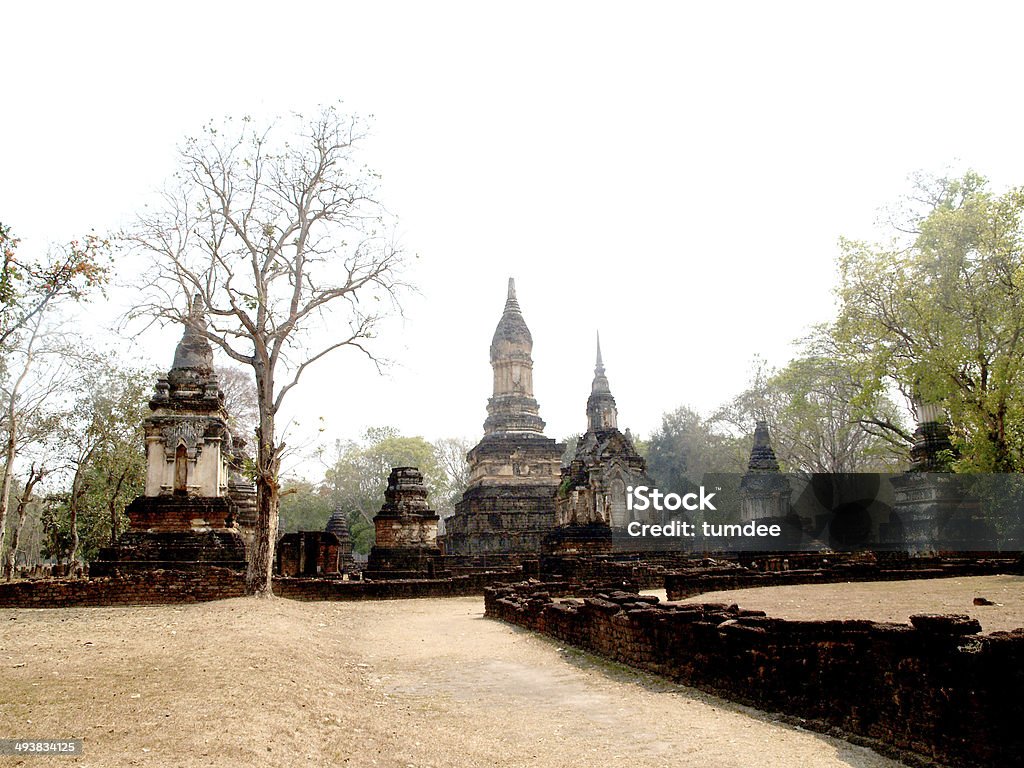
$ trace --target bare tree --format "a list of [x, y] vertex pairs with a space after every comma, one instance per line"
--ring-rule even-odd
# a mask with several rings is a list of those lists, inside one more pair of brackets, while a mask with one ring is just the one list
[[[401, 253], [392, 240], [393, 221], [375, 197], [377, 175], [357, 162], [356, 149], [366, 135], [363, 122], [330, 106], [308, 121], [296, 116], [302, 128], [280, 138], [281, 123], [260, 131], [247, 119], [218, 128], [209, 126], [201, 137], [187, 140], [180, 152], [180, 169], [157, 210], [145, 213], [123, 239], [153, 257], [144, 301], [132, 315], [186, 323], [192, 310], [202, 306], [207, 319], [195, 325], [203, 336], [234, 360], [252, 367], [257, 392], [258, 420], [256, 434], [257, 527], [248, 560], [247, 592], [269, 597], [279, 504], [279, 472], [284, 445], [276, 421], [285, 398], [309, 366], [341, 347], [354, 347], [376, 362], [365, 342], [373, 337], [380, 318], [397, 305]], [[329, 316], [331, 322], [329, 339], [318, 333]]]
[[252, 441], [258, 422], [258, 407], [256, 389], [251, 375], [242, 368], [234, 366], [216, 366], [215, 369], [220, 387], [225, 396], [224, 405], [229, 417], [229, 425], [234, 436], [243, 438], [247, 443]]
[[455, 505], [461, 498], [469, 483], [469, 466], [466, 456], [473, 444], [463, 438], [440, 438], [433, 443], [434, 452], [438, 466], [445, 481], [440, 488], [435, 489], [434, 507], [442, 518], [450, 517], [455, 511]]

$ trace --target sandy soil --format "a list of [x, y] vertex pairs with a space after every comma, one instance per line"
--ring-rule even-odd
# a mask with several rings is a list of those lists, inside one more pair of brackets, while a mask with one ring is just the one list
[[759, 713], [623, 669], [482, 616], [482, 598], [359, 603], [307, 603], [237, 599], [193, 606], [0, 611], [0, 737], [83, 737], [84, 757], [0, 758], [0, 765], [177, 766], [627, 766], [787, 767], [849, 766], [872, 768], [896, 765], [864, 749], [780, 724]]
[[[882, 622], [909, 623], [909, 616], [918, 613], [945, 613], [966, 614], [979, 620], [985, 633], [1024, 627], [1024, 576], [999, 575], [979, 577], [933, 579], [908, 582], [873, 582], [850, 584], [800, 585], [712, 592], [688, 599], [682, 602], [719, 602], [736, 603], [744, 608], [766, 611], [770, 616], [798, 620], [827, 618], [846, 619], [869, 619]], [[974, 597], [983, 597], [997, 604], [992, 606], [974, 606]], [[666, 593], [662, 590], [650, 592], [664, 598]]]

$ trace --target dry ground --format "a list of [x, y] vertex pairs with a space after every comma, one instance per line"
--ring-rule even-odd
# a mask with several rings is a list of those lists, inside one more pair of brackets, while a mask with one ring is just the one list
[[[526, 632], [482, 617], [482, 597], [354, 603], [230, 600], [191, 606], [0, 611], [0, 737], [83, 737], [85, 757], [29, 758], [0, 757], [0, 765], [177, 766], [691, 766], [784, 767], [850, 766], [869, 768], [895, 765], [867, 750], [786, 726], [759, 713], [610, 665]], [[863, 607], [899, 605], [901, 615], [934, 608], [931, 582], [839, 586], [838, 600], [814, 601], [818, 615], [857, 612]], [[934, 583], [958, 608], [979, 593], [1006, 604], [1022, 582], [995, 578]], [[795, 600], [780, 588], [777, 606]]]
[[[979, 619], [985, 633], [1024, 627], [1024, 576], [997, 575], [980, 577], [932, 579], [909, 582], [871, 582], [851, 584], [801, 585], [734, 590], [706, 593], [683, 602], [719, 602], [736, 603], [747, 609], [764, 610], [771, 616], [796, 620], [819, 619], [825, 617], [839, 619], [867, 619], [883, 622], [909, 623], [909, 616], [915, 613], [949, 613], [964, 614]], [[997, 604], [992, 606], [974, 606], [974, 597], [983, 597]], [[665, 598], [664, 590], [652, 593]]]

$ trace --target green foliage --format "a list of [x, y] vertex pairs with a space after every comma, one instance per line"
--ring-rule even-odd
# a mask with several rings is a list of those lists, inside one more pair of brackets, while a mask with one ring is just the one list
[[702, 417], [694, 409], [682, 406], [664, 415], [661, 426], [651, 436], [648, 442], [648, 471], [658, 488], [664, 492], [685, 493], [700, 485], [707, 472], [741, 472], [745, 467], [741, 443], [737, 438], [715, 428], [713, 421]]
[[890, 471], [906, 467], [908, 439], [899, 410], [883, 390], [863, 385], [856, 375], [856, 369], [832, 351], [828, 328], [819, 328], [804, 344], [801, 355], [781, 369], [770, 369], [759, 362], [748, 388], [717, 414], [716, 421], [729, 424], [737, 433], [745, 435], [745, 446], [751, 445], [755, 422], [762, 419], [768, 423], [774, 449], [782, 470], [787, 472], [830, 473]]
[[126, 527], [124, 509], [131, 500], [142, 493], [145, 480], [145, 462], [143, 448], [142, 420], [149, 411], [146, 405], [152, 377], [144, 371], [123, 368], [101, 358], [91, 356], [81, 362], [77, 392], [70, 411], [65, 414], [61, 440], [70, 471], [63, 488], [48, 498], [44, 514], [50, 556], [65, 558], [70, 555], [73, 544], [72, 516], [80, 538], [78, 555], [87, 561]]
[[325, 483], [332, 507], [347, 511], [355, 552], [367, 553], [375, 540], [372, 519], [383, 503], [388, 475], [393, 467], [414, 466], [423, 474], [428, 493], [428, 502], [439, 515], [446, 516], [453, 511], [455, 501], [460, 498], [468, 479], [465, 461], [465, 443], [455, 440], [440, 440], [433, 444], [420, 437], [403, 437], [395, 428], [369, 428], [360, 440], [337, 444], [338, 457], [326, 474]]
[[1020, 397], [1024, 367], [1024, 188], [1013, 188], [1000, 195], [989, 191], [986, 179], [971, 171], [960, 178], [918, 178], [893, 244], [885, 246], [844, 240], [839, 261], [841, 307], [834, 334], [838, 349], [851, 361], [865, 387], [862, 401], [885, 389], [887, 381], [895, 384], [908, 398], [940, 405], [948, 413], [960, 459], [957, 469], [971, 471], [1019, 471], [1024, 469], [1024, 398]]
[[285, 480], [282, 484], [280, 511], [280, 532], [324, 530], [332, 511], [330, 488], [322, 484], [318, 485], [299, 479]]

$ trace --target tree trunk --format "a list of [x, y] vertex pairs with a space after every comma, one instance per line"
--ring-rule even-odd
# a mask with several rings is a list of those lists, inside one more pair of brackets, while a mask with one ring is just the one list
[[27, 515], [27, 509], [31, 499], [34, 487], [46, 473], [46, 470], [41, 468], [38, 471], [32, 466], [23, 493], [17, 508], [17, 524], [12, 530], [12, 535], [10, 545], [4, 563], [3, 575], [6, 581], [11, 581], [16, 561], [16, 557], [20, 542], [21, 535]]
[[120, 475], [108, 504], [110, 516], [110, 545], [115, 547], [118, 536], [118, 528], [119, 518], [117, 510], [117, 504], [123, 484], [127, 476], [129, 470], [125, 469]]
[[84, 491], [80, 477], [83, 465], [80, 465], [73, 482], [69, 508], [69, 524], [71, 536], [71, 544], [68, 556], [68, 562], [69, 570], [74, 568], [74, 564], [77, 557], [80, 544], [80, 538], [77, 525], [78, 510], [81, 498]]
[[257, 389], [260, 409], [260, 424], [257, 430], [256, 472], [257, 510], [256, 524], [250, 551], [247, 556], [246, 595], [269, 598], [273, 596], [273, 569], [278, 527], [279, 493], [278, 471], [279, 467], [279, 447], [275, 445], [274, 411], [270, 395], [273, 390], [273, 381], [267, 381], [266, 368], [254, 366], [256, 370]]
[[13, 406], [14, 402], [14, 394], [12, 393], [9, 410], [7, 414], [8, 420], [8, 436], [5, 453], [5, 463], [0, 491], [0, 553], [2, 553], [6, 529], [6, 523], [8, 515], [11, 489], [13, 478], [17, 439], [17, 417]]

